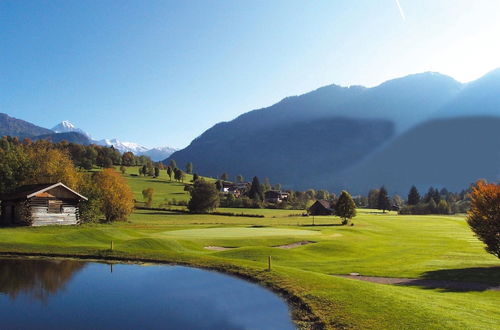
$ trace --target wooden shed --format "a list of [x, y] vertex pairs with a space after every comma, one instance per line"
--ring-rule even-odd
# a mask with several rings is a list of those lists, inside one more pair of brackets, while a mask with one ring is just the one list
[[74, 225], [79, 223], [79, 203], [88, 199], [60, 182], [54, 184], [44, 184], [23, 186], [10, 193], [1, 196], [1, 216], [0, 221], [2, 225], [25, 225], [32, 226], [55, 225]]
[[334, 214], [334, 210], [332, 206], [329, 201], [323, 200], [317, 200], [309, 209], [309, 214], [312, 215], [332, 215]]

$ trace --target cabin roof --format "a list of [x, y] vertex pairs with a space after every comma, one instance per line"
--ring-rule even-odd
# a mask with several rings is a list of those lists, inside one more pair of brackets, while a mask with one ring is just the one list
[[331, 209], [331, 205], [328, 201], [324, 200], [317, 200], [316, 203], [318, 203], [326, 209]]
[[0, 200], [11, 200], [28, 199], [33, 197], [36, 195], [41, 194], [47, 191], [57, 187], [62, 187], [79, 197], [80, 199], [87, 200], [86, 197], [73, 190], [62, 183], [58, 182], [59, 183], [39, 184], [22, 186], [18, 188], [12, 192], [0, 196]]

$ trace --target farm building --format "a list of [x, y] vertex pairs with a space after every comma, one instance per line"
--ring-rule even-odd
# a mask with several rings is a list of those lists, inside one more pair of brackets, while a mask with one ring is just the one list
[[283, 201], [288, 199], [288, 193], [282, 191], [276, 190], [270, 190], [265, 192], [264, 197], [265, 202], [274, 203], [279, 203]]
[[329, 201], [323, 200], [317, 200], [309, 209], [309, 214], [312, 215], [332, 215], [334, 214], [334, 210], [332, 206]]
[[44, 184], [23, 186], [10, 193], [0, 196], [1, 204], [1, 214], [0, 223], [3, 225], [25, 225], [32, 226], [55, 225], [74, 225], [79, 223], [79, 203], [88, 199], [61, 183], [55, 184]]

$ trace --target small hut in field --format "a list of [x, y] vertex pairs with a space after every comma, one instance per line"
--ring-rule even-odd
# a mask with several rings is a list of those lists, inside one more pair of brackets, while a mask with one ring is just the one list
[[44, 184], [23, 186], [10, 193], [0, 196], [1, 204], [1, 212], [0, 223], [3, 225], [25, 225], [32, 226], [55, 225], [74, 225], [79, 223], [79, 203], [88, 199], [60, 182], [53, 184]]
[[323, 200], [317, 200], [309, 209], [309, 214], [312, 215], [332, 215], [334, 214], [334, 210], [332, 206], [329, 201]]

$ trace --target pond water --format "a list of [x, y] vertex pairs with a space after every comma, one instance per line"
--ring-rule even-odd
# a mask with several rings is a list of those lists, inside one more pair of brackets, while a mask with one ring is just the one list
[[61, 259], [36, 259], [0, 258], [0, 328], [5, 329], [160, 329], [294, 329], [286, 302], [270, 291], [255, 284], [230, 276], [214, 272], [187, 267], [158, 265], [111, 264]]

